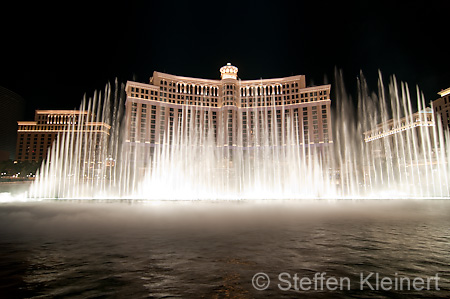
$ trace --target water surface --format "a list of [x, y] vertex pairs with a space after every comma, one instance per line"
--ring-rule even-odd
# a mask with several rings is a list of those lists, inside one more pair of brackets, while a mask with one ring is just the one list
[[[450, 272], [450, 202], [443, 200], [389, 200], [349, 201], [285, 201], [193, 202], [189, 201], [144, 203], [111, 203], [76, 201], [9, 203], [0, 205], [0, 297], [17, 298], [25, 297], [36, 298], [56, 297], [73, 298], [126, 297], [133, 298], [261, 298], [270, 296], [279, 298], [308, 297], [319, 298], [338, 297], [373, 298], [448, 297]], [[428, 291], [407, 291], [359, 290], [360, 274], [368, 275], [372, 271], [384, 276], [427, 277], [440, 274], [439, 291], [434, 288]], [[279, 290], [278, 274], [283, 272], [313, 279], [315, 273], [327, 272], [326, 277], [348, 277], [352, 282], [350, 290], [336, 291], [322, 290], [298, 291], [293, 287], [287, 291]], [[267, 289], [259, 291], [252, 286], [252, 277], [259, 272], [267, 273], [271, 281]]]

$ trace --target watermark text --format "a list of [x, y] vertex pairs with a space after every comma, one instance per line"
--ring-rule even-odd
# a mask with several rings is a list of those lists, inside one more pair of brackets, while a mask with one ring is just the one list
[[[375, 272], [364, 273], [360, 273], [359, 280], [353, 278], [353, 282], [350, 277], [338, 277], [330, 275], [325, 272], [317, 272], [310, 276], [304, 276], [294, 273], [282, 272], [277, 275], [273, 282], [272, 287], [275, 287], [282, 291], [296, 290], [297, 291], [348, 291], [352, 289], [375, 291], [381, 290], [386, 291], [409, 291], [440, 290], [439, 284], [441, 278], [437, 272], [434, 276], [419, 277], [409, 277], [395, 273], [390, 276], [385, 276]], [[252, 285], [256, 290], [261, 291], [268, 289], [271, 285], [271, 281], [269, 275], [263, 272], [259, 272], [254, 275], [252, 279]]]

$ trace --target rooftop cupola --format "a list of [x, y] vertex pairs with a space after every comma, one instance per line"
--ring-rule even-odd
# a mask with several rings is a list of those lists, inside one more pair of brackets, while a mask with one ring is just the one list
[[231, 63], [227, 63], [227, 65], [220, 68], [221, 75], [221, 79], [237, 79], [238, 68], [234, 66], [231, 65]]

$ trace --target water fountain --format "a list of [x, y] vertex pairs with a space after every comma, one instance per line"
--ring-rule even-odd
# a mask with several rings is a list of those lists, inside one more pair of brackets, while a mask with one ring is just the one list
[[[151, 200], [181, 199], [265, 199], [332, 198], [379, 198], [450, 197], [448, 182], [450, 174], [449, 158], [450, 153], [449, 132], [441, 127], [439, 121], [435, 124], [431, 109], [427, 113], [424, 96], [417, 89], [416, 96], [418, 113], [414, 113], [412, 98], [407, 84], [398, 84], [394, 77], [386, 87], [380, 75], [377, 93], [370, 93], [362, 74], [358, 82], [358, 97], [356, 108], [344, 90], [341, 74], [336, 76], [335, 99], [336, 106], [332, 120], [335, 139], [334, 144], [323, 150], [312, 147], [300, 145], [296, 132], [303, 129], [301, 119], [288, 119], [286, 139], [281, 144], [275, 123], [256, 127], [255, 135], [259, 141], [258, 146], [254, 148], [217, 146], [211, 132], [196, 123], [192, 117], [189, 127], [179, 125], [187, 121], [186, 111], [179, 119], [174, 120], [173, 134], [166, 133], [162, 144], [154, 147], [132, 146], [124, 140], [123, 86], [108, 84], [103, 93], [96, 94], [89, 100], [84, 99], [79, 110], [87, 112], [88, 117], [80, 117], [80, 123], [71, 125], [65, 134], [59, 136], [41, 167], [29, 192], [30, 198], [118, 198]], [[77, 134], [77, 128], [90, 121], [104, 122], [111, 126], [109, 135]], [[275, 108], [267, 107], [262, 114], [266, 117]]]

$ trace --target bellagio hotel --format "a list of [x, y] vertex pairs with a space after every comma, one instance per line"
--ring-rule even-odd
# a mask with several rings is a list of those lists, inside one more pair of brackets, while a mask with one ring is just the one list
[[333, 143], [330, 114], [330, 85], [306, 87], [304, 75], [300, 75], [273, 79], [242, 80], [237, 77], [238, 68], [229, 64], [220, 68], [221, 80], [192, 78], [172, 75], [155, 71], [148, 84], [128, 81], [126, 87], [126, 114], [128, 126], [126, 137], [127, 143], [153, 146], [169, 142], [174, 133], [176, 124], [182, 123], [188, 127], [195, 121], [204, 131], [213, 130], [216, 146], [250, 148], [263, 145], [264, 141], [271, 140], [272, 145], [286, 145], [287, 135], [295, 137], [288, 139], [301, 145], [314, 146], [324, 146]]

